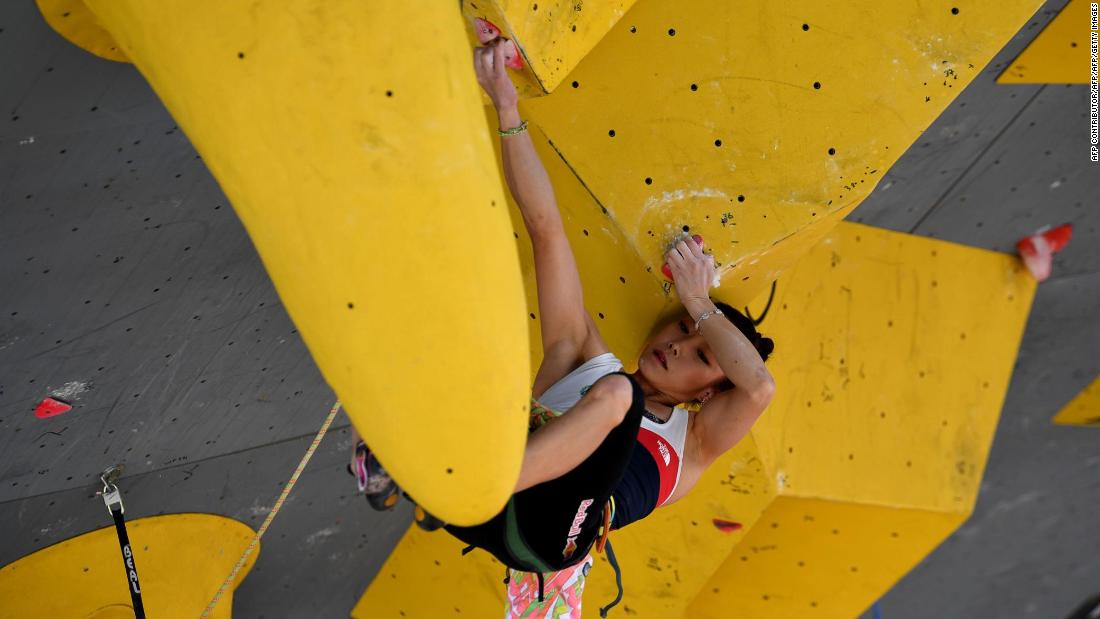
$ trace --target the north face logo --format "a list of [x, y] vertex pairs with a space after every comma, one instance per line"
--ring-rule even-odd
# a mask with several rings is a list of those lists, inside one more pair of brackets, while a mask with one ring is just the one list
[[658, 440], [657, 443], [658, 449], [663, 459], [666, 466], [670, 464], [671, 455], [669, 450], [666, 444], [662, 441]]

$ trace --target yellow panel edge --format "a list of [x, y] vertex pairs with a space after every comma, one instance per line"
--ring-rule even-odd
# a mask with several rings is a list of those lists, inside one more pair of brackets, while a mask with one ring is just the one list
[[1052, 419], [1053, 423], [1061, 425], [1096, 426], [1100, 428], [1100, 377], [1098, 377], [1072, 400]]
[[1000, 84], [1088, 84], [1090, 80], [1090, 2], [1083, 0], [1071, 0], [1063, 9], [1001, 73], [995, 81]]

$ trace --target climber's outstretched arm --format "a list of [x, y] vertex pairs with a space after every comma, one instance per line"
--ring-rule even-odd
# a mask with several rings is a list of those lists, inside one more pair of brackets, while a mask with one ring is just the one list
[[[582, 289], [575, 260], [569, 244], [548, 175], [527, 132], [502, 137], [502, 153], [505, 178], [512, 195], [519, 207], [533, 245], [544, 360], [535, 382], [534, 392], [538, 394], [570, 371], [594, 343], [602, 344], [597, 333], [593, 339], [594, 327], [584, 308]], [[479, 82], [493, 101], [501, 129], [511, 129], [521, 124], [516, 91], [505, 70], [502, 48], [495, 46], [475, 49], [475, 68]]]

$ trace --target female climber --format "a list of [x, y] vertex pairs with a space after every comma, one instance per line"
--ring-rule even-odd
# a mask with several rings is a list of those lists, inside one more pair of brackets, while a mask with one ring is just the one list
[[[500, 514], [480, 526], [444, 528], [470, 546], [486, 550], [509, 567], [509, 616], [519, 617], [538, 608], [537, 616], [580, 617], [580, 592], [592, 560], [588, 552], [601, 535], [645, 517], [656, 508], [673, 503], [690, 491], [707, 467], [747, 434], [772, 399], [774, 383], [763, 362], [773, 350], [773, 341], [758, 334], [751, 320], [727, 305], [713, 303], [708, 294], [715, 276], [714, 260], [694, 238], [679, 238], [666, 256], [685, 313], [655, 331], [646, 342], [633, 375], [623, 372], [623, 364], [608, 348], [584, 306], [581, 283], [551, 184], [517, 110], [517, 93], [506, 72], [503, 38], [475, 50], [474, 61], [478, 82], [493, 101], [499, 122], [506, 182], [520, 209], [533, 246], [544, 358], [533, 382], [532, 425], [514, 494]], [[370, 474], [380, 468], [364, 447], [359, 447], [353, 462], [362, 486], [375, 482], [376, 496], [396, 501], [392, 481]], [[682, 404], [699, 404], [699, 411], [691, 414]]]

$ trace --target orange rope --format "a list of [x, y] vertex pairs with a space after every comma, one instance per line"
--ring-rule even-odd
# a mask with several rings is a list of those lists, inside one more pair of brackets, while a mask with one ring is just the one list
[[269, 513], [229, 575], [222, 584], [199, 619], [207, 619], [225, 591], [237, 575], [270, 525], [315, 451], [334, 419], [341, 406], [338, 400], [333, 406], [313, 441]]

